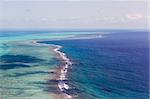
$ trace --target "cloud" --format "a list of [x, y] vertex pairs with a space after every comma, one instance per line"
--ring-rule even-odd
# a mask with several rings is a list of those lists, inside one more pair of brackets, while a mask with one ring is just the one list
[[130, 14], [126, 15], [126, 18], [131, 20], [135, 20], [144, 18], [145, 16], [141, 14]]
[[148, 15], [148, 19], [150, 20], [150, 15]]
[[44, 17], [40, 19], [42, 20], [40, 21], [47, 21], [49, 19]]

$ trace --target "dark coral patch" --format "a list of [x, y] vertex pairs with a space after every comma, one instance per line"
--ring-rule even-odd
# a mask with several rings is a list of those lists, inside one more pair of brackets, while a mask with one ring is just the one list
[[0, 61], [6, 63], [12, 63], [17, 62], [28, 63], [32, 63], [39, 62], [43, 61], [43, 60], [35, 57], [22, 55], [4, 55], [0, 57]]
[[30, 72], [22, 73], [17, 73], [14, 75], [10, 77], [18, 77], [31, 75], [38, 74], [48, 74], [53, 73], [55, 72], [51, 72], [39, 71], [34, 71]]
[[21, 64], [0, 64], [0, 69], [4, 70], [13, 69], [21, 67], [31, 67], [29, 65]]

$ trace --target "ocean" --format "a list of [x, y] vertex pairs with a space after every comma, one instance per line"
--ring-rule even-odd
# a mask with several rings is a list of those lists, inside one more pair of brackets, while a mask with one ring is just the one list
[[68, 93], [78, 99], [149, 99], [149, 61], [148, 32], [130, 31], [116, 31], [118, 32], [113, 31], [113, 33], [103, 35], [102, 38], [87, 39], [69, 40], [47, 41], [41, 43], [43, 43], [60, 45], [64, 47], [60, 50], [65, 53], [66, 53], [73, 63], [73, 64], [69, 69], [68, 75], [68, 79], [67, 83], [72, 87], [68, 90]]
[[147, 31], [132, 30], [108, 30], [103, 31], [95, 30], [97, 31], [82, 32], [84, 31], [63, 32], [41, 31], [0, 31], [0, 79], [2, 79], [0, 82], [0, 98], [3, 99], [64, 99], [64, 94], [74, 99], [149, 99], [149, 40], [149, 36]]

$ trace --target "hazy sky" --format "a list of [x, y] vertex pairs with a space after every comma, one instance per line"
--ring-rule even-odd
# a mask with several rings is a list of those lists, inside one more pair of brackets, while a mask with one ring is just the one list
[[62, 29], [67, 28], [65, 29], [80, 28], [89, 29], [100, 28], [98, 29], [107, 28], [129, 28], [133, 29], [138, 28], [146, 28], [148, 25], [148, 2], [145, 0], [54, 0], [4, 0], [0, 0], [0, 28], [19, 28], [19, 29], [23, 28], [38, 29]]

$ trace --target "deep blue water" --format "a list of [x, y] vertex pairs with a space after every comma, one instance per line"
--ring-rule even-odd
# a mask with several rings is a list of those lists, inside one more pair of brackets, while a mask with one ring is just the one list
[[101, 38], [77, 40], [72, 40], [50, 41], [46, 41], [43, 43], [55, 44], [62, 45], [63, 47], [62, 51], [66, 53], [67, 55], [74, 63], [70, 70], [68, 74], [69, 79], [68, 83], [72, 86], [72, 90], [69, 90], [70, 94], [73, 94], [78, 95], [78, 98], [85, 99], [148, 99], [149, 93], [149, 61], [148, 32], [126, 31], [120, 31], [116, 33], [114, 32], [111, 34], [106, 34]]

